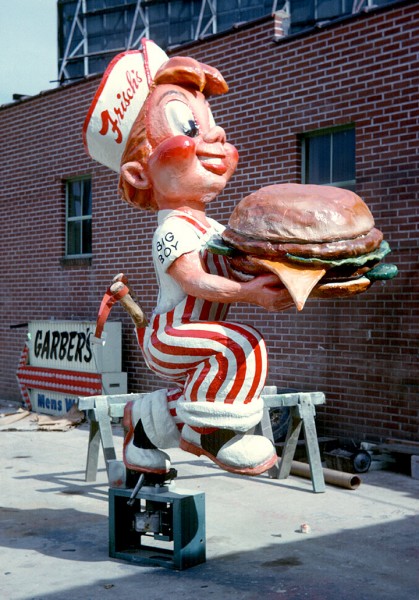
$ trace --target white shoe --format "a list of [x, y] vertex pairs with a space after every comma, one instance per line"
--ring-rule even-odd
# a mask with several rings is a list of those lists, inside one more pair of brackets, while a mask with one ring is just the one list
[[124, 412], [123, 425], [128, 430], [124, 440], [123, 449], [123, 460], [126, 468], [138, 472], [162, 474], [168, 473], [171, 465], [169, 456], [164, 452], [156, 448], [141, 448], [134, 445], [134, 431], [139, 419], [138, 402], [128, 402], [125, 407]]
[[212, 433], [206, 434], [196, 433], [189, 425], [184, 425], [181, 437], [180, 448], [198, 456], [205, 455], [223, 469], [230, 472], [246, 475], [258, 475], [270, 469], [277, 462], [277, 455], [273, 444], [265, 436], [239, 433], [229, 430], [216, 429]]
[[123, 454], [123, 459], [125, 466], [129, 469], [139, 472], [162, 474], [168, 473], [170, 469], [170, 457], [164, 452], [158, 449], [144, 449], [133, 445], [133, 438], [124, 445]]

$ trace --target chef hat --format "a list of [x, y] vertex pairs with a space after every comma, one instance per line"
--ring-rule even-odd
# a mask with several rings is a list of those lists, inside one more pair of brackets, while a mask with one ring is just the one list
[[121, 158], [131, 129], [148, 95], [150, 86], [157, 71], [169, 58], [152, 40], [142, 39], [140, 50], [127, 51], [118, 55], [112, 60], [104, 74], [86, 117], [83, 128], [83, 141], [87, 152], [93, 159], [119, 173]]

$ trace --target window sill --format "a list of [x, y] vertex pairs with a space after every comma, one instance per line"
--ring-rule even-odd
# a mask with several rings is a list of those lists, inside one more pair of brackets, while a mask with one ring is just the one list
[[63, 267], [90, 267], [92, 264], [92, 256], [80, 257], [74, 257], [68, 256], [70, 257], [62, 257], [60, 260], [60, 265]]

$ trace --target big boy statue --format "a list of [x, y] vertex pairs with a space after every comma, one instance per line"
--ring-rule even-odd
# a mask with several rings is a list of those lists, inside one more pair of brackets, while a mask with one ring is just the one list
[[274, 274], [258, 276], [244, 283], [233, 279], [222, 256], [206, 251], [207, 241], [224, 227], [206, 215], [206, 207], [223, 190], [236, 168], [238, 157], [236, 148], [227, 142], [225, 131], [215, 123], [207, 99], [209, 95], [225, 93], [229, 88], [217, 69], [185, 57], [169, 57], [150, 40], [143, 40], [141, 50], [123, 53], [114, 59], [105, 73], [85, 121], [84, 142], [90, 156], [120, 174], [119, 189], [123, 199], [136, 207], [156, 212], [157, 227], [151, 243], [151, 251], [159, 287], [157, 303], [147, 327], [137, 329], [137, 337], [148, 367], [171, 384], [169, 388], [158, 390], [127, 406], [125, 420], [129, 430], [124, 443], [124, 462], [128, 468], [147, 473], [166, 473], [170, 467], [170, 458], [162, 449], [177, 446], [198, 456], [203, 454], [227, 471], [248, 475], [257, 475], [269, 469], [277, 459], [274, 447], [266, 437], [252, 433], [262, 417], [263, 403], [260, 395], [267, 376], [267, 354], [264, 341], [259, 332], [248, 325], [226, 321], [229, 305], [235, 302], [251, 303], [270, 311], [281, 311], [294, 305], [291, 298]]

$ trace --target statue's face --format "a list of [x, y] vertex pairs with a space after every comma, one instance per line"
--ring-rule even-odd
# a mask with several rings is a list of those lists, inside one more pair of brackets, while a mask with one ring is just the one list
[[175, 85], [164, 84], [157, 87], [152, 93], [147, 101], [146, 122], [147, 138], [152, 147], [152, 151], [145, 169], [150, 182], [153, 188], [154, 196], [160, 208], [164, 205], [190, 202], [207, 203], [222, 191], [235, 170], [238, 160], [238, 154], [235, 147], [227, 143], [224, 130], [220, 127], [216, 126], [208, 103], [202, 93]]

